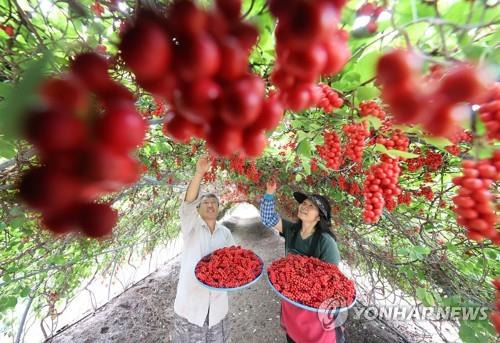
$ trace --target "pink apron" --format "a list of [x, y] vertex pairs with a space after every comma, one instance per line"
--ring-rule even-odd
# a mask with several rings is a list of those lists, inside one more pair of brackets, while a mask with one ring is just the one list
[[281, 302], [281, 325], [291, 339], [297, 343], [336, 343], [336, 334], [334, 329], [328, 331], [324, 329], [317, 313], [305, 310], [304, 310], [283, 300]]

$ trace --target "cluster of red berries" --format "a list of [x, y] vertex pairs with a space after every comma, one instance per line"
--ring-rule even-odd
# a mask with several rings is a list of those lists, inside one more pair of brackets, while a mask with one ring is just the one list
[[385, 204], [387, 203], [392, 204], [394, 196], [397, 196], [402, 192], [398, 185], [398, 180], [400, 172], [400, 168], [396, 159], [385, 158], [381, 163], [371, 166], [367, 172], [363, 188], [364, 200], [363, 220], [367, 223], [374, 223], [378, 222]]
[[447, 137], [453, 144], [458, 144], [462, 142], [471, 143], [472, 143], [473, 139], [473, 136], [471, 132], [457, 127], [458, 128]]
[[441, 153], [437, 152], [435, 152], [429, 149], [426, 154], [426, 155], [424, 159], [424, 163], [428, 170], [432, 171], [436, 171], [437, 170], [442, 166], [443, 162], [443, 157]]
[[292, 300], [314, 308], [320, 308], [320, 305], [326, 300], [332, 300], [337, 301], [342, 304], [350, 305], [354, 300], [355, 294], [354, 282], [350, 280], [340, 271], [336, 265], [326, 262], [314, 257], [309, 257], [296, 254], [288, 254], [286, 257], [276, 260], [267, 269], [269, 279], [276, 290], [286, 297]]
[[100, 17], [104, 12], [105, 10], [103, 6], [97, 1], [91, 5], [91, 9], [94, 14]]
[[229, 170], [235, 172], [239, 175], [244, 175], [245, 171], [245, 161], [244, 157], [239, 154], [233, 154], [229, 159]]
[[463, 175], [453, 179], [453, 183], [459, 186], [458, 195], [453, 198], [453, 201], [456, 206], [455, 211], [457, 214], [457, 223], [468, 229], [467, 235], [470, 239], [481, 241], [485, 238], [491, 239], [494, 244], [500, 245], [500, 232], [497, 227], [499, 219], [495, 212], [494, 204], [491, 203], [494, 196], [489, 190], [492, 184], [500, 180], [500, 150], [496, 150], [493, 158], [478, 161], [466, 160], [462, 161]]
[[421, 188], [417, 193], [418, 196], [422, 196], [426, 198], [427, 200], [432, 201], [434, 198], [434, 193], [431, 187], [429, 186], [423, 186], [425, 187], [421, 187]]
[[210, 150], [220, 155], [228, 156], [236, 151], [243, 151], [249, 156], [257, 156], [261, 154], [266, 144], [265, 130], [272, 130], [280, 122], [283, 112], [283, 107], [277, 97], [265, 98], [265, 83], [260, 77], [248, 71], [248, 59], [252, 46], [257, 42], [258, 34], [256, 27], [240, 20], [241, 1], [215, 1], [215, 9], [210, 11], [202, 9], [189, 0], [173, 1], [165, 19], [156, 13], [141, 11], [123, 34], [120, 45], [121, 56], [128, 68], [135, 74], [138, 84], [156, 96], [165, 98], [171, 106], [171, 111], [165, 122], [165, 131], [178, 141], [186, 142], [192, 137], [205, 139]]
[[345, 1], [333, 0], [319, 0], [315, 1], [303, 0], [271, 0], [269, 4], [270, 12], [278, 19], [275, 33], [276, 39], [276, 64], [271, 76], [271, 80], [279, 89], [283, 101], [287, 107], [297, 112], [316, 105], [320, 99], [318, 90], [315, 83], [321, 75], [326, 76], [338, 73], [350, 57], [350, 53], [347, 43], [348, 36], [346, 32], [338, 28], [341, 8], [345, 5]]
[[143, 143], [146, 130], [146, 122], [135, 109], [133, 94], [120, 84], [112, 81], [108, 73], [108, 61], [96, 53], [81, 53], [71, 63], [70, 72], [62, 76], [45, 80], [40, 87], [41, 106], [27, 113], [24, 124], [24, 137], [36, 147], [42, 166], [31, 169], [23, 177], [20, 184], [20, 197], [32, 208], [42, 212], [44, 225], [51, 231], [59, 234], [71, 231], [81, 231], [87, 236], [98, 237], [110, 234], [117, 220], [117, 213], [107, 204], [93, 203], [102, 195], [119, 190], [136, 182], [140, 173], [140, 163], [129, 154]]
[[403, 191], [402, 193], [398, 195], [397, 200], [398, 206], [399, 204], [403, 204], [410, 205], [411, 203], [411, 193], [407, 191]]
[[[422, 156], [421, 148], [416, 148], [413, 152], [420, 155], [419, 157], [413, 158], [406, 161], [408, 169], [411, 172], [417, 171], [423, 167], [426, 166], [429, 171], [436, 171], [442, 166], [443, 162], [443, 156], [440, 152], [435, 152], [430, 149], [427, 150], [424, 156]], [[432, 181], [432, 176], [428, 173], [424, 174], [431, 179], [428, 183]]]
[[315, 146], [319, 154], [326, 163], [326, 167], [331, 169], [338, 170], [342, 162], [342, 155], [340, 141], [338, 135], [333, 131], [324, 131], [324, 144], [321, 146]]
[[247, 178], [249, 180], [256, 184], [259, 182], [262, 176], [262, 174], [258, 169], [255, 160], [252, 160], [248, 165], [245, 171], [245, 175]]
[[215, 182], [216, 178], [216, 174], [218, 167], [217, 162], [217, 158], [214, 156], [210, 156], [210, 160], [211, 166], [209, 170], [204, 174], [203, 179], [205, 183], [210, 183]]
[[490, 140], [500, 140], [500, 83], [495, 83], [490, 90], [486, 101], [482, 104], [479, 109], [479, 115], [484, 124], [486, 128], [487, 134], [487, 138]]
[[310, 166], [311, 172], [316, 172], [318, 169], [318, 163], [316, 158], [311, 158], [310, 161]]
[[195, 275], [200, 281], [210, 286], [218, 288], [235, 288], [249, 283], [259, 276], [262, 272], [263, 264], [259, 257], [255, 253], [250, 250], [241, 248], [240, 246], [231, 246], [216, 250], [199, 261], [195, 268]]
[[344, 103], [343, 99], [339, 97], [338, 93], [334, 91], [331, 87], [323, 83], [317, 84], [321, 91], [320, 99], [317, 106], [323, 109], [327, 113], [332, 113], [333, 109], [342, 107], [343, 103]]
[[363, 194], [362, 193], [362, 190], [358, 183], [354, 182], [347, 184], [347, 191], [350, 195], [354, 196]]
[[473, 102], [479, 100], [485, 89], [484, 81], [478, 70], [471, 66], [463, 64], [458, 65], [451, 69], [439, 80], [430, 86], [422, 82], [419, 71], [420, 65], [415, 56], [405, 50], [395, 50], [386, 54], [379, 59], [377, 66], [377, 81], [382, 87], [382, 98], [390, 107], [391, 112], [397, 122], [402, 123], [421, 123], [426, 131], [433, 135], [440, 136], [446, 136], [455, 126], [452, 114], [458, 104], [464, 102]]
[[380, 15], [384, 10], [385, 8], [382, 6], [378, 6], [373, 3], [367, 2], [366, 2], [356, 11], [356, 15], [359, 16], [366, 16], [370, 18], [370, 19], [366, 26], [366, 30], [370, 33], [375, 33], [377, 30], [377, 20]]
[[463, 142], [468, 143], [472, 143], [473, 140], [473, 136], [471, 132], [462, 129], [457, 127], [458, 128], [447, 137], [453, 144], [445, 147], [445, 150], [451, 154], [457, 156], [459, 156], [461, 152], [461, 148], [460, 148], [459, 144]]
[[370, 136], [370, 131], [369, 131], [365, 122], [349, 124], [344, 125], [342, 129], [348, 138], [348, 141], [345, 147], [345, 156], [355, 162], [361, 163], [362, 159], [363, 153], [365, 146], [365, 139]]
[[373, 116], [380, 119], [380, 120], [384, 120], [386, 114], [375, 101], [365, 101], [360, 103], [359, 108], [359, 112], [361, 116]]
[[407, 151], [409, 144], [409, 140], [405, 133], [398, 129], [392, 133], [391, 138], [387, 138], [380, 136], [376, 138], [376, 143], [384, 145], [387, 149], [394, 149], [403, 151]]

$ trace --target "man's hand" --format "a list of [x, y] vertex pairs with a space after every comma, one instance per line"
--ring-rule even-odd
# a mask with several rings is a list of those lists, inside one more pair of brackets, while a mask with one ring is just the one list
[[185, 197], [185, 201], [189, 203], [193, 202], [197, 198], [199, 191], [201, 182], [204, 175], [210, 168], [210, 161], [208, 155], [204, 155], [199, 158], [196, 164], [196, 171], [194, 176], [188, 186]]
[[268, 181], [266, 185], [266, 193], [271, 195], [275, 193], [277, 187], [276, 182], [272, 180], [273, 181]]
[[197, 162], [196, 167], [196, 173], [200, 175], [204, 175], [210, 168], [210, 161], [208, 155], [202, 155]]

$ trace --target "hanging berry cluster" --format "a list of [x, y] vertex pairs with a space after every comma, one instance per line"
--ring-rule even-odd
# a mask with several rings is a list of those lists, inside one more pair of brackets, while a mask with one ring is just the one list
[[136, 182], [140, 172], [140, 164], [130, 154], [143, 142], [147, 124], [136, 110], [134, 104], [134, 96], [123, 86], [111, 80], [108, 73], [108, 61], [96, 53], [84, 53], [77, 56], [71, 63], [71, 71], [61, 76], [45, 80], [40, 87], [41, 106], [26, 115], [24, 125], [24, 137], [37, 148], [42, 166], [30, 169], [23, 177], [20, 184], [20, 196], [29, 207], [42, 212], [43, 223], [50, 231], [60, 234], [72, 231], [82, 231], [86, 236], [99, 237], [110, 234], [117, 220], [117, 213], [107, 204], [98, 204], [93, 202], [104, 194], [117, 191]]
[[490, 90], [486, 101], [480, 106], [479, 111], [479, 115], [485, 126], [486, 127], [487, 137], [490, 140], [500, 140], [500, 83], [495, 83]]
[[360, 103], [359, 108], [359, 112], [362, 117], [369, 116], [373, 116], [380, 119], [380, 120], [384, 120], [386, 114], [375, 101], [365, 101]]
[[397, 200], [398, 206], [399, 204], [403, 204], [410, 205], [411, 203], [411, 193], [407, 191], [403, 191], [402, 193], [398, 195]]
[[276, 290], [286, 297], [292, 300], [314, 308], [319, 308], [322, 303], [326, 300], [335, 300], [346, 306], [350, 305], [354, 301], [355, 293], [354, 282], [350, 280], [340, 271], [336, 265], [325, 262], [317, 258], [294, 254], [288, 254], [286, 257], [276, 260], [267, 269], [269, 279]]
[[387, 149], [393, 149], [403, 151], [407, 151], [408, 149], [409, 144], [409, 140], [405, 133], [398, 129], [392, 133], [392, 134], [390, 138], [386, 138], [381, 136], [377, 137], [376, 142], [376, 143], [384, 145]]
[[467, 228], [467, 236], [471, 239], [478, 241], [488, 238], [492, 240], [494, 244], [500, 245], [500, 232], [497, 227], [499, 220], [492, 203], [494, 196], [489, 190], [492, 184], [500, 180], [500, 150], [496, 150], [492, 158], [478, 161], [466, 160], [462, 161], [463, 175], [453, 179], [453, 183], [459, 186], [458, 195], [453, 198], [453, 201], [456, 206], [454, 210], [457, 214], [457, 223]]
[[434, 198], [434, 193], [431, 187], [427, 186], [423, 186], [425, 187], [421, 187], [419, 191], [417, 192], [417, 196], [421, 196], [425, 197], [428, 201], [432, 201]]
[[327, 113], [332, 113], [333, 109], [342, 107], [343, 103], [344, 103], [343, 99], [339, 97], [338, 93], [334, 91], [331, 87], [323, 83], [319, 83], [318, 86], [321, 91], [320, 99], [317, 105], [318, 107], [323, 109]]
[[340, 141], [338, 135], [333, 131], [324, 131], [324, 144], [321, 146], [316, 146], [317, 151], [326, 163], [327, 168], [338, 170], [342, 162], [342, 157]]
[[365, 122], [349, 124], [344, 125], [342, 129], [348, 138], [348, 141], [345, 148], [345, 153], [346, 157], [351, 159], [354, 162], [360, 163], [362, 160], [363, 153], [365, 146], [365, 139], [370, 136], [370, 131], [369, 131]]
[[472, 143], [473, 141], [473, 137], [472, 133], [461, 128], [456, 127], [458, 128], [457, 129], [447, 137], [450, 141], [452, 144], [445, 147], [445, 150], [451, 154], [457, 156], [459, 156], [461, 152], [460, 143]]
[[366, 2], [356, 11], [356, 15], [359, 16], [364, 16], [369, 17], [369, 21], [366, 26], [366, 30], [371, 33], [375, 33], [377, 30], [377, 22], [378, 18], [385, 8], [382, 6], [378, 6], [374, 3]]
[[318, 90], [315, 84], [319, 77], [333, 75], [339, 72], [350, 57], [350, 53], [347, 43], [348, 34], [338, 28], [340, 13], [346, 1], [326, 0], [311, 1], [307, 0], [270, 0], [269, 5], [271, 13], [278, 19], [275, 33], [276, 39], [276, 64], [271, 77], [272, 81], [279, 89], [281, 98], [287, 107], [297, 112], [316, 105], [319, 100]]
[[158, 14], [144, 11], [140, 12], [124, 33], [120, 45], [121, 56], [127, 66], [135, 75], [138, 83], [146, 90], [159, 97], [164, 97], [169, 103], [172, 110], [165, 123], [166, 127], [165, 131], [178, 141], [187, 142], [192, 136], [205, 139], [210, 150], [219, 155], [228, 156], [236, 151], [242, 151], [249, 156], [257, 156], [261, 154], [266, 144], [265, 130], [273, 130], [281, 118], [284, 109], [276, 97], [266, 99], [264, 82], [259, 76], [248, 71], [248, 60], [251, 48], [257, 42], [258, 34], [256, 27], [240, 20], [241, 1], [216, 1], [215, 9], [209, 11], [199, 8], [190, 0], [173, 1], [165, 19]]
[[239, 246], [231, 246], [216, 250], [211, 254], [199, 261], [195, 268], [195, 275], [200, 281], [210, 286], [220, 288], [235, 288], [249, 283], [259, 276], [262, 272], [263, 264], [259, 257], [250, 250], [244, 249]]
[[455, 128], [454, 120], [452, 115], [458, 104], [464, 102], [474, 102], [479, 100], [485, 89], [484, 81], [478, 70], [471, 66], [463, 64], [450, 69], [441, 79], [424, 85], [419, 69], [420, 66], [415, 56], [405, 50], [395, 50], [386, 54], [379, 59], [377, 66], [377, 81], [382, 87], [381, 97], [390, 107], [391, 113], [399, 123], [419, 123], [423, 125], [424, 129], [432, 135], [445, 136]]
[[388, 210], [393, 210], [395, 202], [393, 198], [401, 194], [401, 190], [398, 185], [398, 181], [400, 170], [397, 159], [392, 159], [385, 156], [380, 164], [372, 165], [366, 173], [366, 176], [363, 188], [364, 198], [363, 220], [367, 223], [377, 223], [381, 216], [384, 205], [388, 204]]

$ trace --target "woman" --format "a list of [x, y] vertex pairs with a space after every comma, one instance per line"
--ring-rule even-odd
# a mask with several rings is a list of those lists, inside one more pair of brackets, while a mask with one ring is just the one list
[[[309, 256], [313, 256], [330, 263], [338, 265], [340, 258], [335, 238], [331, 230], [331, 211], [329, 201], [324, 196], [315, 194], [308, 195], [298, 192], [293, 193], [295, 199], [299, 202], [298, 217], [298, 222], [294, 223], [281, 218], [275, 210], [275, 200], [274, 195], [277, 185], [271, 181], [267, 186], [267, 191], [261, 202], [260, 211], [263, 224], [278, 231], [285, 239], [285, 248], [286, 254], [293, 253]], [[322, 325], [316, 313], [302, 309], [285, 301], [281, 301], [281, 325], [286, 332], [288, 342], [307, 343], [311, 342], [320, 343], [344, 342], [343, 330], [339, 328], [332, 330], [325, 330]]]

